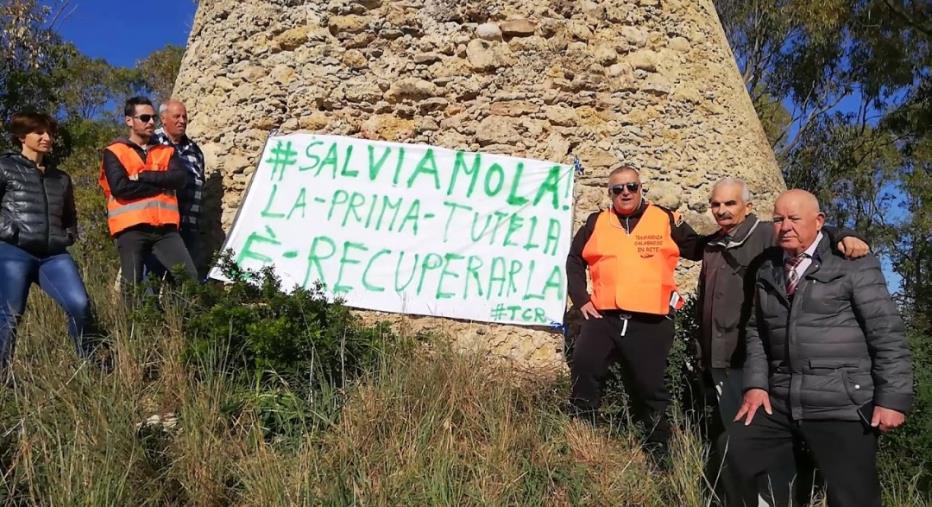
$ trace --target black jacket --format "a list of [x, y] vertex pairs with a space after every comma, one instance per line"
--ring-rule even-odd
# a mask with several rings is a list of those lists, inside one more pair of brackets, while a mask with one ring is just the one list
[[77, 216], [75, 207], [72, 182], [68, 174], [53, 167], [47, 167], [44, 173], [38, 169], [34, 163], [17, 153], [0, 154], [0, 240], [18, 247], [36, 256], [42, 257], [61, 253], [76, 240], [77, 232]]
[[[574, 237], [566, 262], [566, 266], [568, 293], [574, 306], [578, 308], [589, 302], [590, 296], [587, 289], [586, 275], [587, 263], [581, 255], [594, 230], [596, 221], [601, 211], [597, 211], [590, 215]], [[687, 223], [673, 219], [673, 213], [663, 207], [651, 204], [667, 212], [671, 217], [671, 237], [680, 250], [680, 256], [687, 259], [697, 261], [702, 259], [702, 253], [704, 242], [704, 237], [695, 232]], [[645, 200], [634, 214], [626, 216], [619, 215], [620, 222], [629, 233], [636, 227], [648, 204]]]
[[[168, 190], [179, 190], [185, 187], [188, 181], [188, 172], [176, 153], [171, 158], [168, 171], [147, 171], [140, 173], [137, 181], [130, 180], [127, 172], [116, 156], [105, 148], [102, 152], [102, 159], [105, 176], [110, 187], [112, 195], [119, 199], [133, 200], [154, 196]], [[123, 144], [132, 148], [144, 162], [148, 151], [125, 138], [118, 138], [109, 144]], [[149, 142], [150, 146], [161, 145], [154, 136]]]
[[[717, 233], [711, 237], [705, 248], [697, 292], [700, 313], [699, 341], [703, 367], [720, 368], [739, 368], [744, 361], [744, 329], [753, 299], [753, 284], [757, 266], [763, 261], [762, 253], [774, 244], [773, 226], [751, 214], [726, 238]], [[744, 282], [748, 276], [752, 277], [749, 284]]]
[[[774, 245], [773, 223], [761, 220], [751, 213], [726, 239], [719, 232], [707, 237], [697, 291], [700, 313], [699, 341], [702, 366], [714, 368], [740, 368], [744, 360], [744, 331], [753, 301], [753, 294], [757, 267], [766, 259], [760, 255]], [[835, 243], [845, 237], [851, 236], [864, 240], [853, 232], [846, 230], [837, 231], [825, 226], [823, 230], [833, 248]]]
[[831, 250], [828, 237], [824, 235], [791, 300], [786, 296], [782, 249], [774, 248], [768, 250], [756, 276], [754, 309], [747, 327], [747, 355], [744, 367], [744, 389], [757, 388], [768, 390], [773, 407], [792, 415], [793, 420], [858, 420], [857, 408], [869, 401], [886, 408], [906, 413], [912, 402], [912, 372], [903, 323], [887, 290], [879, 262], [871, 255], [849, 261]]

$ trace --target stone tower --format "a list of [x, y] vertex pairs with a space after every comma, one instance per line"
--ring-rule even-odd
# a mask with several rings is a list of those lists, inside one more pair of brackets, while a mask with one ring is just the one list
[[[577, 180], [577, 224], [593, 211], [608, 204], [604, 185], [608, 169], [621, 159], [641, 168], [649, 198], [683, 213], [689, 223], [708, 231], [713, 224], [706, 208], [710, 184], [724, 175], [742, 176], [750, 183], [760, 209], [765, 209], [783, 185], [775, 159], [755, 113], [710, 0], [201, 0], [174, 93], [187, 104], [191, 123], [189, 131], [205, 151], [214, 199], [215, 237], [229, 227], [269, 132], [302, 130], [515, 155], [568, 163], [577, 155], [586, 170]], [[442, 327], [465, 343], [476, 343], [520, 361], [558, 363], [562, 338], [547, 331], [416, 318], [410, 325]], [[685, 290], [693, 290], [696, 267], [686, 264], [679, 277]]]

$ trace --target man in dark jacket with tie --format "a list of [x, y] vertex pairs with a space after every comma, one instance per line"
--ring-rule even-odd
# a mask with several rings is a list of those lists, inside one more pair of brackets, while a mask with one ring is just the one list
[[825, 478], [829, 505], [833, 507], [881, 506], [881, 498], [876, 466], [877, 435], [902, 425], [912, 400], [912, 372], [903, 323], [889, 294], [877, 259], [870, 255], [850, 261], [833, 252], [821, 230], [824, 220], [815, 197], [803, 190], [789, 190], [776, 200], [773, 221], [778, 247], [770, 250], [757, 272], [753, 308], [746, 332], [746, 359], [744, 369], [744, 399], [729, 433], [731, 441], [728, 458], [745, 489], [743, 497], [746, 505], [757, 505], [757, 479], [769, 476], [775, 505], [787, 505], [788, 484], [777, 484], [776, 476], [768, 474], [772, 464], [785, 460], [801, 442], [806, 442]]
[[[752, 198], [747, 184], [741, 179], [726, 177], [714, 183], [708, 205], [720, 229], [705, 240], [699, 284], [697, 292], [701, 311], [699, 337], [701, 367], [710, 378], [716, 392], [721, 418], [726, 427], [734, 417], [742, 400], [742, 367], [744, 360], [744, 328], [753, 300], [753, 288], [756, 269], [764, 259], [761, 254], [776, 244], [771, 222], [760, 220], [752, 211]], [[869, 245], [852, 231], [824, 228], [822, 232], [831, 240], [838, 252], [850, 258], [859, 258], [869, 253]]]
[[[771, 222], [762, 220], [753, 214], [753, 203], [750, 190], [744, 180], [726, 176], [714, 184], [709, 196], [709, 207], [719, 227], [718, 231], [706, 239], [697, 294], [701, 311], [698, 338], [700, 357], [700, 368], [705, 382], [711, 382], [721, 418], [721, 430], [715, 447], [723, 457], [727, 449], [727, 428], [735, 416], [742, 402], [743, 365], [745, 356], [744, 343], [744, 329], [753, 301], [754, 276], [758, 267], [765, 258], [761, 254], [776, 244]], [[861, 257], [869, 253], [869, 245], [851, 231], [826, 229], [822, 229], [838, 251], [851, 258]], [[774, 466], [771, 471], [781, 473], [790, 481], [799, 465], [801, 478], [793, 483], [800, 495], [807, 494], [811, 488], [811, 461], [802, 453], [795, 462], [791, 460], [781, 466]], [[722, 483], [729, 499], [737, 496], [734, 475], [727, 469], [722, 472]]]

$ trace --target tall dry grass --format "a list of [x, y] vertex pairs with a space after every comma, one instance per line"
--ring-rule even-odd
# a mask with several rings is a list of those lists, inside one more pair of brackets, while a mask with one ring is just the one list
[[696, 442], [682, 433], [675, 444], [674, 470], [662, 474], [649, 463], [633, 433], [615, 433], [608, 427], [600, 429], [568, 418], [557, 410], [564, 397], [563, 386], [532, 378], [521, 378], [508, 368], [491, 365], [481, 356], [464, 356], [444, 350], [391, 357], [373, 378], [357, 388], [343, 409], [340, 422], [321, 435], [309, 435], [297, 451], [260, 443], [240, 468], [248, 504], [417, 505], [681, 505], [684, 498], [695, 498], [693, 505], [705, 505], [708, 497], [699, 475], [682, 456], [695, 451]]
[[[270, 437], [256, 407], [242, 403], [243, 386], [235, 383], [223, 361], [207, 360], [211, 367], [190, 368], [183, 360], [185, 338], [179, 318], [182, 302], [166, 305], [168, 317], [156, 324], [134, 324], [126, 310], [111, 298], [108, 275], [89, 278], [89, 285], [116, 353], [116, 368], [109, 375], [76, 358], [64, 332], [64, 318], [51, 301], [34, 292], [15, 361], [16, 385], [0, 392], [0, 505], [245, 505], [249, 506], [352, 505], [368, 506], [397, 505], [549, 505], [713, 506], [716, 476], [704, 476], [709, 450], [688, 418], [678, 415], [670, 471], [658, 470], [641, 450], [639, 436], [620, 420], [596, 427], [570, 419], [561, 411], [567, 390], [566, 379], [525, 376], [476, 354], [457, 354], [438, 342], [387, 349], [377, 368], [340, 390], [323, 381], [317, 392], [293, 391], [284, 382], [275, 392], [256, 390], [255, 405], [263, 404], [263, 396], [301, 396], [312, 417], [295, 420], [296, 432]], [[918, 505], [923, 499], [907, 484], [885, 484], [889, 506]], [[227, 352], [219, 345], [211, 353], [222, 359]]]

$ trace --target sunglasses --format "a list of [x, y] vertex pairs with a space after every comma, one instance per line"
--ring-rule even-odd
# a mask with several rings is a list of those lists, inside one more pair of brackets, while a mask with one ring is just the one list
[[143, 123], [147, 123], [150, 121], [155, 121], [156, 117], [156, 115], [144, 114], [136, 116], [133, 117], [138, 119]]
[[629, 182], [629, 183], [614, 185], [610, 187], [610, 191], [613, 195], [617, 196], [622, 194], [625, 189], [632, 193], [637, 192], [640, 187], [640, 183], [634, 182]]

